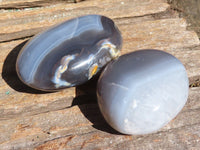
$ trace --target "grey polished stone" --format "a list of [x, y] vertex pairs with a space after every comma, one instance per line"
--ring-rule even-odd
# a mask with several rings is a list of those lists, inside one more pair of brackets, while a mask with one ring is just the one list
[[75, 86], [83, 83], [87, 81], [112, 59], [118, 57], [122, 44], [122, 38], [120, 32], [112, 20], [106, 17], [98, 15], [88, 15], [66, 21], [51, 28], [33, 37], [23, 48], [19, 54], [17, 59], [16, 68], [19, 78], [26, 84], [36, 89], [47, 91], [52, 91], [62, 89], [68, 87]]
[[98, 104], [103, 115], [106, 120], [113, 128], [122, 133], [127, 134], [145, 134], [155, 132], [164, 126], [178, 114], [183, 107], [187, 100], [189, 87], [188, 79], [186, 71], [183, 65], [177, 58], [165, 52], [157, 50], [142, 50], [121, 56], [117, 59], [109, 63], [104, 70], [99, 78], [97, 90]]

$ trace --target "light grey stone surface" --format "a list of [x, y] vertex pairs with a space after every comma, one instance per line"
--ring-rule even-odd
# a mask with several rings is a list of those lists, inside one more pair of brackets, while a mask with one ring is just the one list
[[188, 79], [186, 71], [181, 62], [173, 56], [165, 52], [157, 50], [142, 50], [121, 56], [117, 59], [109, 63], [99, 78], [97, 92], [99, 106], [102, 113], [107, 122], [115, 129], [121, 133], [130, 134], [145, 134], [154, 132], [160, 129], [175, 117], [183, 107], [187, 100], [189, 87]]

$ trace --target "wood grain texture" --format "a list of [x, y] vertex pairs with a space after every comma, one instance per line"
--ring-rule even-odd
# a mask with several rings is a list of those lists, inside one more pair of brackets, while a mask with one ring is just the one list
[[[42, 147], [47, 147], [52, 144], [55, 145], [59, 143], [66, 143], [62, 146], [69, 149], [73, 148], [76, 149], [82, 148], [89, 149], [95, 148], [109, 149], [110, 146], [117, 147], [126, 147], [127, 144], [130, 148], [139, 144], [141, 149], [144, 145], [147, 149], [150, 143], [155, 149], [157, 144], [162, 144], [167, 136], [170, 140], [167, 142], [172, 142], [171, 148], [176, 148], [173, 146], [178, 146], [179, 148], [184, 147], [187, 145], [184, 141], [186, 141], [196, 144], [192, 146], [200, 146], [199, 139], [200, 141], [199, 125], [200, 119], [199, 115], [200, 111], [200, 101], [196, 101], [194, 98], [200, 99], [200, 87], [191, 89], [188, 101], [186, 105], [182, 111], [176, 118], [163, 128], [159, 131], [153, 134], [146, 135], [142, 136], [128, 136], [122, 135], [117, 132], [113, 130], [107, 125], [102, 117], [100, 112], [96, 103], [91, 104], [87, 104], [77, 105], [65, 109], [43, 113], [37, 115], [24, 117], [2, 121], [0, 123], [0, 129], [1, 133], [6, 130], [8, 131], [1, 136], [0, 142], [3, 149], [9, 149], [14, 148], [14, 149], [30, 147], [31, 148], [39, 145], [38, 150]], [[190, 134], [190, 130], [195, 132]], [[173, 139], [170, 139], [171, 135]], [[153, 144], [151, 140], [154, 140]], [[41, 146], [42, 143], [46, 143]], [[23, 141], [27, 141], [26, 143]]]
[[[108, 16], [113, 19], [113, 18], [117, 18], [130, 17], [147, 15], [148, 14], [161, 12], [166, 10], [169, 6], [168, 4], [161, 2], [161, 0], [150, 0], [146, 0], [142, 2], [135, 0], [127, 0], [122, 3], [122, 0], [118, 0], [112, 1], [108, 0], [104, 0], [104, 2], [92, 1], [84, 1], [80, 3], [74, 4], [64, 4], [60, 3], [48, 7], [24, 10], [22, 11], [12, 11], [14, 12], [6, 11], [0, 11], [0, 32], [1, 30], [0, 38], [0, 42], [10, 41], [11, 40], [34, 35], [35, 34], [47, 27], [71, 18], [87, 14], [99, 14]], [[97, 4], [100, 3], [101, 5]]]
[[[187, 30], [187, 23], [184, 18], [179, 18], [177, 12], [171, 10], [165, 0], [146, 0], [142, 1], [136, 0], [87, 0], [76, 4], [68, 3], [61, 1], [47, 2], [49, 3], [36, 8], [8, 9], [0, 9], [0, 114], [0, 149], [105, 149], [182, 149], [192, 149], [197, 150], [200, 146], [200, 120], [199, 116], [200, 110], [200, 87], [196, 87], [190, 88], [189, 98], [187, 104], [178, 116], [161, 130], [153, 134], [138, 136], [129, 136], [120, 134], [109, 127], [104, 120], [99, 110], [96, 100], [95, 90], [97, 77], [85, 84], [80, 86], [63, 90], [59, 92], [51, 93], [42, 92], [29, 88], [22, 83], [17, 76], [15, 68], [16, 57], [23, 46], [31, 37], [52, 25], [59, 23], [65, 20], [86, 14], [100, 14], [105, 15], [113, 19], [122, 33], [123, 39], [123, 45], [122, 54], [141, 49], [154, 48], [169, 52], [181, 60], [187, 70], [191, 85], [197, 82], [200, 78], [199, 72], [200, 64], [200, 42], [195, 32]], [[0, 8], [4, 5], [27, 4], [22, 0], [9, 0], [0, 2]], [[28, 4], [34, 4], [35, 0], [27, 0]]]
[[81, 1], [83, 0], [25, 0], [27, 1], [23, 0], [13, 0], [15, 1], [9, 0], [2, 0], [2, 2], [0, 4], [0, 9], [5, 9], [9, 10], [14, 9], [18, 9], [31, 8], [40, 7], [49, 6], [53, 4], [62, 3], [60, 2], [65, 3], [76, 3]]

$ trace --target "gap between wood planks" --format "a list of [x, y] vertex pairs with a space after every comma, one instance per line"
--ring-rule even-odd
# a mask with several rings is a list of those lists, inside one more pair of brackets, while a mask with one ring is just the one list
[[49, 6], [53, 4], [62, 3], [75, 3], [83, 1], [84, 0], [37, 0], [39, 1], [35, 0], [33, 0], [26, 2], [23, 1], [19, 2], [21, 1], [14, 2], [10, 1], [12, 2], [7, 1], [9, 2], [2, 2], [2, 5], [0, 2], [0, 9], [7, 10], [14, 10], [14, 9], [18, 10], [21, 9], [19, 10], [30, 8], [28, 9], [32, 9], [36, 7], [40, 7]]
[[[142, 15], [139, 16], [115, 18], [112, 20], [114, 20], [116, 24], [120, 25], [121, 24], [125, 25], [126, 24], [142, 22], [146, 21], [150, 21], [163, 19], [167, 19], [178, 18], [178, 14], [170, 9], [166, 9], [168, 10], [159, 13], [155, 13]], [[17, 32], [9, 33], [5, 34], [1, 34], [0, 32], [0, 43], [10, 42], [12, 41], [21, 40], [25, 39], [30, 38], [36, 34], [48, 28], [49, 26], [46, 27], [32, 28], [30, 32], [29, 30], [29, 29]], [[29, 32], [27, 32], [28, 30]]]

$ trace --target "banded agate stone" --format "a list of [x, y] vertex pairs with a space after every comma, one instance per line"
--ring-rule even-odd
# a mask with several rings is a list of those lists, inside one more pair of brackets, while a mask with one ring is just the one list
[[173, 56], [165, 52], [157, 50], [152, 50], [141, 50], [124, 55], [113, 61], [108, 64], [100, 76], [98, 83], [97, 91], [98, 103], [101, 111], [105, 119], [113, 128], [122, 133], [127, 134], [148, 134], [157, 131], [165, 125], [177, 115], [183, 107], [187, 100], [189, 87], [187, 74], [185, 68], [179, 60]]
[[118, 57], [122, 44], [122, 38], [120, 32], [112, 20], [106, 17], [98, 15], [88, 15], [66, 21], [51, 28], [33, 37], [23, 48], [19, 54], [17, 59], [16, 68], [19, 78], [26, 84], [36, 89], [47, 91], [52, 91], [62, 89], [68, 87], [75, 86], [83, 83], [90, 79], [94, 75], [106, 64], [112, 59]]

